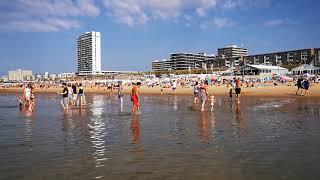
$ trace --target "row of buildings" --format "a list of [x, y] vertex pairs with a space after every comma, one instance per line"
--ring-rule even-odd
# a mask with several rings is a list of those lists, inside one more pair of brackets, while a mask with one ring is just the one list
[[48, 74], [50, 73], [46, 72], [43, 74], [33, 74], [31, 70], [17, 69], [18, 70], [8, 71], [8, 76], [2, 76], [1, 79], [2, 81], [7, 82], [9, 81], [14, 82], [22, 82], [27, 81], [42, 80], [40, 81], [47, 80], [51, 80], [64, 79], [71, 78], [75, 77], [75, 73], [57, 73], [59, 74], [54, 73]]
[[296, 65], [305, 64], [313, 64], [319, 67], [320, 63], [320, 48], [303, 49], [287, 51], [267, 53], [265, 54], [248, 55], [248, 51], [246, 48], [234, 46], [228, 46], [224, 48], [219, 48], [217, 56], [211, 55], [207, 55], [203, 53], [195, 54], [197, 53], [175, 53], [170, 55], [170, 60], [156, 60], [152, 62], [152, 67], [153, 71], [180, 70], [200, 69], [227, 68], [237, 68], [242, 67], [246, 65], [257, 65], [280, 66]]

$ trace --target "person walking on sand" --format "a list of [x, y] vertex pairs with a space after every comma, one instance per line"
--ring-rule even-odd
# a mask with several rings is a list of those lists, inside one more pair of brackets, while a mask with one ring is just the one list
[[206, 99], [207, 101], [208, 99], [208, 83], [206, 80], [201, 87], [200, 90], [200, 95], [201, 99], [200, 97], [201, 103], [201, 112], [204, 112], [205, 110]]
[[310, 83], [308, 79], [307, 79], [303, 82], [303, 86], [305, 90], [305, 96], [308, 96], [309, 94]]
[[64, 83], [62, 85], [63, 89], [63, 92], [61, 93], [57, 93], [61, 95], [62, 95], [62, 101], [61, 99], [60, 103], [62, 106], [64, 110], [68, 110], [68, 90], [67, 85], [68, 84]]
[[299, 77], [296, 84], [298, 89], [297, 89], [296, 94], [297, 96], [300, 89], [300, 95], [301, 95], [303, 87], [302, 88], [302, 83], [303, 79], [300, 77]]
[[199, 90], [200, 90], [198, 82], [196, 82], [194, 86], [194, 104], [197, 104], [198, 102]]
[[135, 112], [138, 111], [137, 114], [141, 114], [140, 107], [140, 99], [138, 91], [139, 87], [140, 89], [141, 84], [142, 83], [138, 82], [137, 85], [133, 86], [132, 90], [131, 91], [131, 101], [133, 102], [132, 111], [131, 109], [131, 113], [133, 116]]

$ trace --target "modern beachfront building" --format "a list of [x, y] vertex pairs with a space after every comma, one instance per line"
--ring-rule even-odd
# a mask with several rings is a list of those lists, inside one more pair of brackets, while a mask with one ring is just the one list
[[97, 32], [93, 31], [91, 32], [87, 32], [83, 34], [78, 36], [77, 41], [77, 51], [78, 59], [77, 57], [78, 63], [78, 74], [80, 75], [93, 74], [97, 74], [101, 73], [101, 36], [100, 32]]
[[237, 57], [246, 56], [248, 52], [249, 51], [245, 48], [241, 47], [237, 47], [236, 45], [231, 45], [233, 46], [227, 46], [223, 48], [218, 48], [218, 57], [221, 58], [228, 58]]
[[292, 74], [296, 75], [311, 74], [320, 74], [320, 68], [315, 66], [311, 64], [312, 65], [306, 64], [304, 64], [300, 66], [292, 69], [291, 72], [292, 70]]
[[170, 60], [165, 60], [167, 59], [161, 60], [156, 60], [152, 62], [152, 70], [155, 71], [159, 71], [178, 70], [184, 70], [201, 69], [205, 69], [207, 68], [207, 64], [208, 62], [212, 62], [215, 58], [215, 56], [213, 55], [208, 55], [204, 53], [174, 53], [170, 55]]
[[208, 55], [204, 53], [174, 53], [170, 55], [171, 67], [174, 70], [182, 70], [201, 69], [206, 69], [207, 67], [206, 61], [210, 61], [215, 58], [214, 55]]
[[246, 65], [244, 66], [239, 68], [234, 71], [236, 73], [234, 74], [243, 75], [256, 75], [265, 74], [276, 75], [284, 75], [289, 73], [289, 70], [285, 68], [277, 66], [261, 65]]
[[18, 81], [31, 80], [32, 78], [32, 71], [30, 70], [26, 70], [18, 69], [14, 71], [8, 71], [8, 80], [11, 81]]
[[156, 60], [152, 62], [152, 70], [155, 71], [165, 71], [172, 70], [171, 61], [164, 59], [162, 60]]
[[243, 66], [248, 64], [251, 65], [266, 65], [281, 66], [288, 65], [307, 64], [311, 64], [311, 63], [317, 66], [320, 66], [320, 48], [311, 48], [309, 49], [303, 49], [287, 51], [277, 52], [262, 54], [251, 55], [235, 57], [223, 58], [219, 58], [215, 61], [214, 66], [215, 67], [229, 67], [227, 68]]

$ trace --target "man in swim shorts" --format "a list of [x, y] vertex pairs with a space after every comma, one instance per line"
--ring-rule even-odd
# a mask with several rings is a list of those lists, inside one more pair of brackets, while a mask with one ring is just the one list
[[131, 100], [133, 103], [131, 114], [134, 115], [134, 114], [136, 111], [136, 110], [138, 111], [137, 114], [141, 114], [140, 107], [140, 99], [138, 91], [139, 87], [140, 89], [141, 83], [139, 82], [134, 86], [133, 87], [131, 93]]
[[240, 78], [237, 78], [235, 82], [235, 88], [236, 96], [236, 100], [239, 101], [241, 92], [241, 83]]

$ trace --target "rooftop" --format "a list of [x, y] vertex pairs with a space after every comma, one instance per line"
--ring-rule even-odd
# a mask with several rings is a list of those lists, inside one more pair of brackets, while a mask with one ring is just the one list
[[312, 65], [306, 64], [304, 64], [300, 66], [292, 69], [292, 71], [296, 71], [311, 70], [320, 70], [320, 68], [315, 66], [311, 64]]
[[284, 70], [287, 69], [279, 66], [276, 66], [262, 65], [245, 65], [248, 66], [259, 69], [270, 70]]

